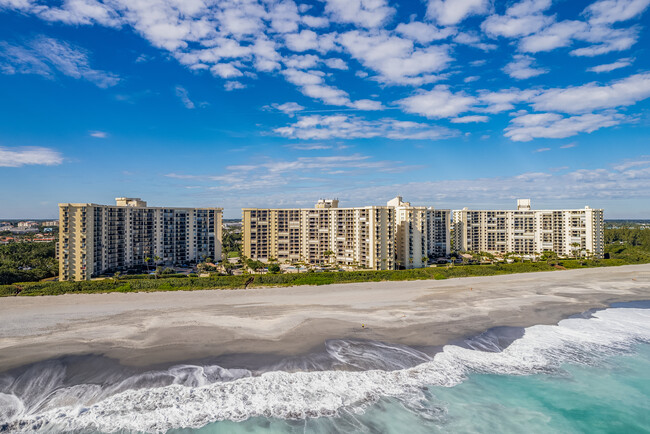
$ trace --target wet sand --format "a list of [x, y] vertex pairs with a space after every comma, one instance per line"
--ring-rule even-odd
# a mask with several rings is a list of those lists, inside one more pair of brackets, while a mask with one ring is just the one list
[[498, 326], [525, 327], [536, 324], [554, 324], [563, 318], [593, 308], [607, 307], [610, 303], [650, 299], [650, 264], [628, 266], [453, 279], [439, 281], [377, 282], [315, 286], [143, 293], [71, 294], [56, 296], [0, 298], [0, 372], [30, 363], [66, 355], [95, 354], [113, 358], [125, 365], [146, 366], [234, 354], [256, 354], [299, 355], [318, 347], [327, 339], [344, 338], [372, 339], [412, 346], [436, 346]]

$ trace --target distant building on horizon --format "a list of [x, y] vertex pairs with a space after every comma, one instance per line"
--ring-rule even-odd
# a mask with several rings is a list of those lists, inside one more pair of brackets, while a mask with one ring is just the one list
[[581, 209], [539, 210], [531, 210], [531, 199], [518, 199], [516, 210], [470, 210], [466, 208], [454, 211], [454, 232], [455, 250], [461, 252], [473, 251], [504, 254], [511, 253], [526, 255], [537, 255], [547, 252], [554, 252], [560, 256], [591, 255], [602, 258], [604, 251], [604, 209], [593, 209], [587, 206]]
[[[196, 262], [208, 257], [217, 259], [221, 257], [222, 227], [222, 208], [149, 207], [146, 202], [138, 198], [116, 198], [116, 205], [100, 205], [92, 203], [59, 203], [60, 226], [58, 247], [59, 275], [60, 280], [85, 280], [103, 273], [155, 264], [153, 258], [157, 256], [160, 264], [177, 265]], [[145, 258], [152, 259], [147, 264]]]
[[412, 207], [399, 196], [382, 206], [339, 208], [337, 199], [320, 199], [313, 208], [274, 209], [246, 208], [242, 209], [243, 243], [243, 256], [263, 261], [276, 260], [282, 262], [304, 262], [310, 264], [333, 264], [379, 270], [399, 268], [414, 268], [426, 265], [430, 256], [437, 257], [449, 254], [450, 246], [449, 228], [450, 222], [450, 210], [439, 210], [423, 207]]

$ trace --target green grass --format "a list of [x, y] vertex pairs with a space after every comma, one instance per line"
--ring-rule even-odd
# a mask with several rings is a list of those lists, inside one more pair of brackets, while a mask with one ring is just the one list
[[[558, 270], [545, 262], [522, 262], [524, 263], [455, 266], [450, 268], [441, 267], [406, 270], [365, 271], [254, 275], [254, 286], [325, 285], [339, 283], [419, 280], [428, 279], [442, 279], [477, 276], [485, 276]], [[32, 282], [0, 285], [0, 296], [55, 295], [69, 293], [91, 293], [136, 292], [217, 289], [238, 289], [243, 288], [250, 275], [240, 276], [182, 277], [169, 277], [162, 279], [141, 278], [111, 279], [75, 282]], [[558, 264], [568, 269], [624, 265], [635, 263], [650, 262], [650, 253], [623, 246], [617, 246], [623, 248], [610, 251], [612, 259], [592, 261], [561, 260]]]

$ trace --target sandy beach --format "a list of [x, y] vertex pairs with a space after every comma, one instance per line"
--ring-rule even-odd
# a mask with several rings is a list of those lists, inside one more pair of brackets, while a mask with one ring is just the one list
[[439, 281], [382, 282], [237, 290], [210, 290], [189, 292], [123, 293], [1, 298], [0, 306], [0, 372], [22, 365], [65, 355], [96, 354], [116, 359], [124, 365], [144, 366], [232, 354], [257, 353], [288, 355], [304, 353], [334, 338], [353, 338], [370, 339], [415, 346], [436, 346], [498, 326], [524, 327], [536, 324], [553, 324], [570, 315], [618, 302], [650, 299], [650, 264], [641, 265], [454, 279]]

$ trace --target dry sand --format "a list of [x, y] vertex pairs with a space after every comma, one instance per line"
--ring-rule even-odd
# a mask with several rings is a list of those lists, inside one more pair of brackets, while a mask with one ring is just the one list
[[650, 264], [630, 266], [465, 278], [437, 281], [382, 282], [237, 290], [214, 290], [143, 293], [82, 294], [54, 296], [0, 298], [0, 371], [29, 363], [70, 354], [99, 354], [118, 359], [122, 364], [143, 366], [238, 353], [300, 354], [311, 350], [331, 338], [354, 338], [373, 339], [408, 345], [442, 345], [454, 339], [479, 333], [494, 326], [528, 326], [536, 324], [553, 324], [570, 315], [617, 302], [650, 299]]

